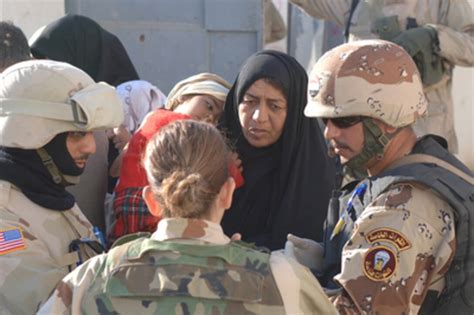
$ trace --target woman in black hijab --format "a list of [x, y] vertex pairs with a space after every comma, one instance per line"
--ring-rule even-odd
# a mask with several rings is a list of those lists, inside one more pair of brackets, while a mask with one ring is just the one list
[[233, 143], [242, 161], [245, 185], [234, 193], [234, 199], [230, 211], [226, 211], [222, 224], [227, 234], [242, 233], [242, 239], [273, 250], [283, 247], [288, 233], [320, 241], [322, 237], [323, 227], [331, 191], [334, 187], [335, 169], [333, 161], [328, 157], [326, 145], [317, 120], [305, 117], [303, 111], [307, 101], [307, 75], [301, 65], [292, 57], [286, 54], [274, 51], [261, 51], [249, 57], [243, 66], [227, 98], [221, 126]]
[[115, 86], [127, 81], [140, 79], [125, 49], [120, 41], [116, 36], [102, 28], [99, 24], [87, 17], [78, 15], [67, 15], [51, 23], [44, 28], [33, 35], [32, 43], [30, 45], [32, 55], [39, 60], [45, 58], [69, 63], [81, 69], [90, 75], [96, 82], [103, 81]]

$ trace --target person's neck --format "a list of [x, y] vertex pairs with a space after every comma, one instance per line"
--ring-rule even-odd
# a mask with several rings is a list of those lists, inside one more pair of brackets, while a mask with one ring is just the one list
[[206, 213], [200, 216], [199, 218], [205, 220], [210, 221], [215, 223], [220, 224], [224, 214], [224, 209], [219, 209], [216, 207], [214, 207], [211, 209]]
[[405, 156], [409, 154], [412, 150], [417, 140], [417, 138], [415, 134], [411, 128], [406, 128], [399, 131], [395, 137], [391, 140], [384, 151], [382, 159], [378, 160], [374, 160], [368, 168], [368, 173], [371, 177], [379, 174], [388, 167], [396, 161]]

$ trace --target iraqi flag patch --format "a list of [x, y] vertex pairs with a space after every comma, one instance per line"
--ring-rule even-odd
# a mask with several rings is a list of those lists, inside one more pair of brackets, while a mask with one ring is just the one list
[[22, 250], [26, 249], [25, 239], [24, 238], [22, 232], [19, 228], [15, 228], [11, 229], [5, 230], [0, 231], [0, 255], [6, 254], [15, 251]]

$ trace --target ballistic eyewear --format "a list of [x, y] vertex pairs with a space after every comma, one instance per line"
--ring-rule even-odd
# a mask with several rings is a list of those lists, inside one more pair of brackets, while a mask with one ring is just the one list
[[363, 121], [363, 116], [346, 116], [348, 117], [332, 118], [322, 118], [323, 122], [326, 126], [329, 120], [330, 120], [332, 124], [334, 124], [337, 128], [344, 129], [351, 127], [356, 124]]

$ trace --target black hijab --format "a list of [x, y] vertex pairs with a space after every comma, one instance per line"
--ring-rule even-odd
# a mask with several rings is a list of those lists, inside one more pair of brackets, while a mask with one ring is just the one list
[[[304, 117], [303, 111], [307, 101], [307, 75], [302, 66], [292, 57], [286, 54], [274, 51], [263, 51], [255, 54], [247, 59], [226, 99], [225, 110], [220, 126], [235, 146], [243, 164], [245, 185], [236, 190], [231, 208], [225, 214], [222, 223], [225, 232], [229, 235], [238, 232], [242, 234], [243, 240], [253, 242], [260, 246], [265, 246], [273, 250], [283, 247], [288, 233], [320, 241], [323, 233], [323, 223], [326, 217], [328, 202], [334, 185], [335, 169], [334, 163], [327, 155], [327, 147], [316, 119]], [[287, 114], [283, 132], [278, 141], [269, 147], [261, 148], [252, 147], [243, 136], [238, 115], [238, 106], [248, 88], [258, 79], [269, 78], [279, 82], [287, 99]]]
[[71, 64], [81, 69], [90, 75], [96, 82], [103, 81], [115, 86], [127, 81], [140, 79], [125, 49], [119, 39], [114, 35], [104, 29], [97, 23], [90, 18], [78, 15], [67, 15], [46, 26], [45, 28], [31, 46], [31, 52], [35, 58], [46, 58]]

